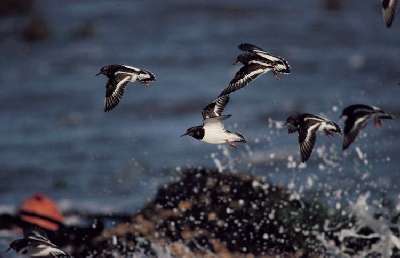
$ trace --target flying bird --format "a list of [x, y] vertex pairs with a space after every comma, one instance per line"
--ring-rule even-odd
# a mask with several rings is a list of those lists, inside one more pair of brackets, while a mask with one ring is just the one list
[[383, 18], [385, 23], [388, 28], [392, 25], [396, 11], [397, 5], [398, 0], [382, 0], [382, 12]]
[[225, 95], [218, 98], [209, 104], [204, 108], [202, 112], [203, 120], [203, 125], [199, 126], [192, 127], [187, 129], [185, 134], [180, 137], [188, 135], [198, 140], [211, 144], [228, 144], [233, 147], [236, 147], [236, 143], [246, 143], [245, 138], [241, 134], [234, 132], [227, 131], [224, 127], [223, 120], [227, 119], [232, 115], [222, 115], [225, 107], [229, 101], [229, 95]]
[[358, 135], [361, 129], [365, 128], [370, 118], [373, 119], [375, 127], [382, 127], [382, 119], [394, 119], [394, 115], [387, 113], [378, 107], [361, 104], [356, 104], [346, 107], [342, 112], [341, 118], [345, 118], [344, 125], [344, 131], [343, 150], [347, 149], [354, 141]]
[[327, 135], [330, 136], [336, 133], [341, 135], [341, 129], [335, 122], [331, 121], [324, 117], [311, 114], [304, 113], [290, 116], [287, 118], [286, 123], [288, 130], [289, 135], [298, 131], [298, 139], [300, 147], [301, 161], [304, 162], [308, 160], [311, 154], [316, 141], [316, 134], [319, 130], [323, 132]]
[[259, 76], [268, 72], [272, 71], [275, 76], [278, 77], [278, 74], [290, 74], [290, 67], [286, 60], [280, 57], [275, 56], [266, 52], [262, 49], [249, 43], [245, 43], [238, 46], [239, 49], [245, 52], [239, 55], [236, 59], [235, 64], [240, 63], [243, 65], [239, 71], [235, 74], [234, 78], [230, 81], [229, 86], [222, 91], [219, 96], [227, 95], [231, 93], [244, 87]]
[[139, 81], [147, 86], [151, 82], [156, 80], [154, 74], [148, 71], [134, 67], [125, 65], [114, 64], [102, 67], [100, 71], [97, 75], [103, 74], [109, 78], [106, 85], [106, 94], [104, 102], [104, 111], [107, 112], [111, 110], [118, 105], [123, 95], [128, 82], [132, 82]]
[[12, 249], [19, 254], [31, 257], [35, 257], [64, 258], [72, 257], [68, 254], [60, 249], [47, 238], [42, 235], [36, 231], [28, 232], [23, 239], [18, 239], [13, 241], [10, 245], [8, 250]]

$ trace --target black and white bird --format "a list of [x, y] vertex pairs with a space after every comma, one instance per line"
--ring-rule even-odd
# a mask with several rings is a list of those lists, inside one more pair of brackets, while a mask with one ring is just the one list
[[375, 127], [382, 127], [382, 119], [394, 119], [394, 115], [387, 113], [378, 107], [361, 104], [357, 104], [346, 107], [342, 112], [341, 118], [345, 118], [344, 125], [344, 131], [343, 150], [347, 149], [354, 141], [359, 133], [361, 129], [365, 128], [367, 124], [369, 119], [373, 119]]
[[382, 0], [382, 12], [383, 18], [385, 23], [388, 28], [392, 25], [396, 11], [398, 0]]
[[30, 257], [41, 257], [46, 258], [44, 257], [59, 258], [67, 258], [72, 257], [64, 251], [59, 248], [48, 239], [36, 231], [32, 231], [27, 233], [23, 239], [19, 239], [12, 241], [9, 247], [9, 250], [13, 249], [16, 253]]
[[102, 67], [100, 71], [97, 75], [103, 74], [108, 77], [108, 81], [106, 85], [106, 94], [104, 104], [104, 111], [107, 112], [113, 109], [120, 101], [123, 95], [128, 82], [132, 82], [139, 81], [147, 86], [151, 82], [156, 80], [154, 74], [148, 71], [134, 67], [125, 65], [114, 64]]
[[324, 117], [311, 114], [304, 113], [290, 116], [286, 119], [286, 124], [288, 128], [288, 133], [291, 134], [297, 132], [299, 133], [298, 139], [300, 147], [301, 161], [304, 162], [308, 160], [311, 154], [316, 141], [316, 134], [319, 130], [323, 132], [327, 135], [330, 136], [334, 134], [341, 134], [341, 130], [339, 126], [334, 122]]
[[222, 115], [225, 107], [229, 101], [229, 95], [225, 95], [218, 98], [209, 104], [204, 108], [202, 112], [203, 120], [203, 125], [199, 126], [192, 127], [186, 130], [186, 133], [180, 137], [188, 135], [198, 140], [211, 144], [228, 144], [233, 147], [236, 147], [235, 143], [246, 143], [245, 138], [241, 134], [234, 132], [227, 131], [224, 127], [223, 120], [228, 118], [232, 115]]
[[240, 50], [241, 50], [246, 52], [241, 54], [236, 58], [235, 64], [239, 63], [243, 64], [240, 70], [236, 73], [234, 77], [230, 82], [228, 87], [223, 90], [219, 96], [227, 95], [235, 91], [244, 87], [249, 83], [254, 80], [259, 76], [270, 71], [272, 71], [276, 77], [280, 74], [290, 74], [290, 67], [286, 60], [280, 57], [275, 56], [266, 52], [262, 49], [249, 43], [245, 43], [238, 46]]

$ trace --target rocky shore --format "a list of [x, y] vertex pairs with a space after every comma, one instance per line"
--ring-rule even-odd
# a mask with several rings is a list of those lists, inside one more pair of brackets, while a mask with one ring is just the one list
[[79, 256], [93, 255], [97, 257], [130, 257], [135, 254], [141, 253], [147, 257], [160, 257], [160, 252], [167, 253], [172, 257], [277, 257], [319, 257], [323, 250], [316, 240], [313, 232], [318, 231], [324, 222], [323, 209], [320, 205], [301, 201], [285, 189], [267, 184], [258, 178], [238, 174], [222, 173], [213, 170], [196, 169], [185, 171], [179, 180], [163, 187], [159, 190], [153, 201], [132, 217], [130, 222], [120, 224], [103, 232], [101, 236], [95, 239]]

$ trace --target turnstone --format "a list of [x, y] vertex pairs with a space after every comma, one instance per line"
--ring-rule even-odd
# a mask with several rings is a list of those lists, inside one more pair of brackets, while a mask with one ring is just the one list
[[388, 28], [391, 27], [396, 11], [397, 4], [398, 0], [382, 0], [382, 12], [384, 20], [385, 23]]
[[382, 127], [382, 119], [393, 119], [394, 116], [385, 112], [381, 109], [377, 107], [360, 104], [354, 104], [356, 105], [351, 105], [345, 108], [342, 112], [341, 117], [345, 118], [344, 125], [344, 131], [343, 150], [347, 149], [355, 139], [359, 133], [361, 129], [362, 129], [367, 125], [369, 118], [373, 118], [375, 127]]
[[244, 87], [253, 80], [262, 74], [272, 71], [276, 77], [280, 74], [286, 74], [290, 73], [290, 67], [287, 62], [287, 61], [282, 58], [272, 55], [266, 52], [262, 49], [258, 47], [247, 43], [238, 45], [239, 49], [247, 53], [240, 54], [236, 59], [235, 64], [239, 63], [243, 64], [242, 68], [236, 73], [234, 77], [230, 82], [228, 87], [223, 90], [219, 96], [227, 95], [235, 91]]
[[134, 67], [123, 65], [114, 64], [102, 67], [100, 71], [97, 75], [103, 74], [108, 77], [108, 81], [106, 85], [106, 94], [104, 104], [104, 111], [107, 112], [113, 109], [120, 101], [123, 95], [125, 88], [129, 82], [133, 82], [138, 81], [147, 85], [152, 81], [155, 81], [155, 76], [151, 72], [141, 69]]
[[202, 112], [203, 120], [203, 126], [197, 126], [188, 128], [185, 134], [180, 137], [188, 135], [196, 139], [207, 143], [214, 144], [228, 144], [233, 147], [236, 147], [235, 143], [241, 142], [245, 144], [246, 140], [241, 134], [229, 131], [224, 128], [223, 120], [228, 118], [232, 115], [222, 115], [225, 107], [229, 101], [229, 95], [225, 95], [218, 98], [209, 104], [204, 108]]
[[301, 161], [304, 162], [308, 160], [312, 152], [316, 139], [316, 135], [317, 131], [321, 131], [330, 136], [336, 133], [341, 134], [341, 130], [339, 126], [335, 122], [331, 121], [324, 117], [305, 113], [303, 114], [299, 114], [287, 117], [286, 124], [288, 128], [288, 133], [290, 134], [298, 132], [299, 136], [298, 139], [300, 147]]
[[15, 240], [10, 244], [9, 249], [13, 249], [19, 254], [31, 257], [46, 257], [59, 258], [64, 257], [62, 258], [72, 257], [60, 249], [48, 239], [36, 231], [32, 231], [26, 235], [23, 239], [19, 239]]

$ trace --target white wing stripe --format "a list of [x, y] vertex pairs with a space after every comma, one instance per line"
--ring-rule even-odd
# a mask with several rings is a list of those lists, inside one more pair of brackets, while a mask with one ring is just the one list
[[126, 77], [118, 83], [116, 87], [111, 96], [113, 98], [120, 96], [121, 92], [120, 94], [120, 89], [123, 87], [125, 87], [125, 84], [124, 83], [128, 81], [129, 79], [130, 81], [130, 77], [128, 76]]

